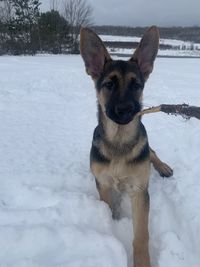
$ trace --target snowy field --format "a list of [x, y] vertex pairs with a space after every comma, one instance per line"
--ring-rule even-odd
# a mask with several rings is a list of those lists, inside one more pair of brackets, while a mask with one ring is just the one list
[[[89, 170], [89, 152], [93, 130], [96, 124], [96, 107], [95, 92], [90, 78], [85, 75], [84, 67], [80, 56], [54, 56], [16, 57], [2, 56], [0, 60], [0, 216], [0, 267], [132, 267], [132, 225], [129, 207], [126, 197], [123, 202], [123, 218], [118, 221], [113, 221], [108, 206], [99, 200], [94, 180]], [[146, 127], [151, 145], [163, 160], [174, 168], [174, 177], [162, 180], [152, 167], [150, 181], [150, 193], [151, 203], [149, 229], [150, 233], [150, 253], [153, 267], [199, 267], [200, 257], [200, 159], [200, 121], [194, 119], [188, 120], [159, 113], [161, 114], [146, 115], [143, 120]], [[158, 58], [153, 72], [145, 88], [144, 105], [149, 106], [165, 103], [187, 103], [200, 106], [200, 59], [166, 59]]]
[[[187, 57], [185, 58], [190, 57], [199, 58], [200, 60], [200, 49], [198, 50], [191, 50], [187, 49], [181, 50], [169, 49], [163, 50], [159, 49], [158, 52], [158, 57]], [[108, 47], [108, 50], [112, 55], [117, 56], [119, 55], [124, 57], [131, 56], [133, 53], [133, 49], [123, 48], [118, 48]]]
[[[140, 37], [126, 36], [107, 35], [100, 35], [100, 38], [104, 41], [108, 41], [112, 42], [116, 41], [125, 42], [138, 42], [142, 39]], [[160, 44], [171, 45], [176, 47], [180, 47], [184, 46], [189, 49], [192, 43], [193, 42], [187, 41], [185, 41], [173, 39], [166, 39], [160, 38]], [[200, 48], [200, 44], [198, 43], [194, 43], [194, 45], [196, 48]]]
[[[185, 41], [173, 39], [164, 39], [160, 38], [160, 44], [166, 45], [170, 45], [174, 47], [173, 49], [167, 49], [163, 50], [159, 49], [158, 54], [159, 56], [182, 57], [200, 57], [200, 44], [198, 43], [194, 43], [189, 41]], [[114, 41], [127, 42], [138, 42], [142, 39], [140, 37], [126, 36], [120, 36], [104, 35], [100, 35], [100, 36], [103, 41], [116, 42]], [[120, 48], [108, 48], [109, 52], [113, 54], [120, 54], [131, 55], [132, 53], [132, 49]], [[190, 48], [193, 47], [193, 49]]]

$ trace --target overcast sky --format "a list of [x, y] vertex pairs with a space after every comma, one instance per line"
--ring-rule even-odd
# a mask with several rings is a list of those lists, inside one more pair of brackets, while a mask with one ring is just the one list
[[[116, 25], [139, 26], [148, 26], [154, 24], [160, 26], [192, 26], [196, 25], [200, 26], [200, 0], [87, 0], [93, 8], [93, 18], [94, 24], [99, 25]], [[49, 9], [51, 0], [42, 0], [42, 8]]]

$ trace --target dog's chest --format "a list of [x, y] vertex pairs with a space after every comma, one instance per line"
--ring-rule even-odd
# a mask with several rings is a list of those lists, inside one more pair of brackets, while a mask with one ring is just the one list
[[146, 160], [144, 163], [140, 164], [133, 164], [135, 163], [129, 164], [127, 163], [127, 159], [124, 157], [125, 158], [115, 159], [111, 160], [109, 164], [101, 164], [96, 162], [92, 162], [91, 167], [91, 169], [94, 175], [97, 179], [100, 184], [110, 187], [114, 187], [116, 190], [123, 191], [128, 191], [127, 188], [131, 189], [130, 188], [135, 186], [135, 185], [140, 183], [142, 178], [149, 170], [149, 164]]
[[119, 180], [123, 180], [124, 179], [128, 176], [129, 176], [129, 172], [128, 169], [129, 169], [125, 160], [125, 159], [121, 158], [123, 159], [115, 159], [111, 160], [110, 164], [106, 167], [106, 169], [108, 176], [113, 177], [113, 179]]
[[110, 163], [106, 164], [100, 164], [97, 162], [92, 162], [91, 167], [91, 169], [96, 178], [98, 179], [99, 183], [110, 186], [114, 186], [116, 188], [125, 183], [125, 181], [131, 176], [131, 172], [130, 174], [129, 169], [124, 159], [119, 159], [121, 160], [115, 159], [113, 160], [111, 160]]
[[121, 143], [110, 143], [103, 140], [98, 133], [97, 128], [94, 134], [93, 143], [91, 151], [91, 169], [94, 175], [100, 184], [103, 184], [109, 186], [113, 186], [120, 190], [124, 190], [127, 184], [133, 184], [137, 181], [143, 176], [144, 170], [148, 173], [149, 164], [145, 162], [149, 162], [149, 151], [148, 142], [146, 136], [141, 135], [137, 138], [130, 142], [125, 144]]

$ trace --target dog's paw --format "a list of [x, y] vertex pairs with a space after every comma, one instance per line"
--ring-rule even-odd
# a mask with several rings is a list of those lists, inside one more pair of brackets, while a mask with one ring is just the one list
[[173, 175], [173, 171], [166, 163], [162, 162], [163, 163], [159, 164], [159, 168], [157, 170], [159, 173], [161, 177], [171, 177]]

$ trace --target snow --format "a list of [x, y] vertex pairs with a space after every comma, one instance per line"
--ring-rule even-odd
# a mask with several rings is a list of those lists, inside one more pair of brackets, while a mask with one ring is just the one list
[[[119, 221], [113, 221], [109, 207], [99, 199], [94, 180], [89, 170], [89, 152], [93, 130], [96, 124], [96, 108], [95, 91], [91, 80], [85, 73], [83, 64], [80, 56], [54, 56], [45, 55], [32, 57], [14, 57], [4, 56], [0, 58], [0, 184], [0, 266], [19, 267], [61, 267], [117, 267], [132, 266], [132, 222], [127, 195], [122, 202], [123, 216]], [[200, 187], [199, 171], [200, 123], [195, 118], [188, 121], [180, 117], [174, 117], [160, 113], [153, 115], [146, 115], [143, 120], [148, 133], [151, 146], [155, 149], [161, 158], [174, 168], [174, 177], [162, 180], [152, 167], [149, 187], [151, 202], [149, 229], [150, 233], [150, 252], [153, 267], [189, 267], [198, 267], [200, 260], [199, 248], [200, 244]], [[146, 85], [144, 97], [144, 107], [165, 103], [187, 103], [200, 106], [199, 75], [200, 59], [166, 59], [158, 58], [155, 64], [155, 69]]]
[[[108, 35], [100, 35], [100, 37], [103, 41], [112, 42], [116, 41], [125, 42], [139, 42], [141, 39], [141, 37], [130, 36], [126, 36]], [[160, 44], [170, 45], [174, 46], [179, 47], [185, 46], [187, 48], [191, 47], [191, 44], [193, 44], [199, 48], [200, 48], [200, 44], [198, 43], [194, 43], [189, 41], [185, 41], [173, 39], [168, 39], [160, 38]]]
[[[160, 44], [173, 46], [173, 49], [167, 49], [163, 50], [159, 49], [158, 54], [159, 56], [182, 57], [200, 57], [200, 44], [188, 41], [185, 41], [173, 39], [166, 39], [160, 38]], [[140, 37], [128, 36], [120, 36], [104, 35], [100, 35], [100, 36], [103, 41], [112, 42], [118, 41], [123, 42], [137, 42], [139, 43], [141, 39]], [[109, 47], [108, 50], [113, 54], [121, 54], [130, 55], [134, 52], [133, 51], [132, 49], [122, 48], [115, 48]], [[193, 49], [190, 48], [192, 47]]]
[[[181, 50], [167, 49], [165, 50], [159, 50], [158, 52], [158, 56], [161, 57], [196, 57], [200, 58], [200, 50]], [[107, 50], [113, 55], [118, 56], [123, 56], [127, 57], [128, 55], [130, 56], [133, 54], [134, 50], [134, 49], [121, 48], [117, 48], [107, 47]]]

